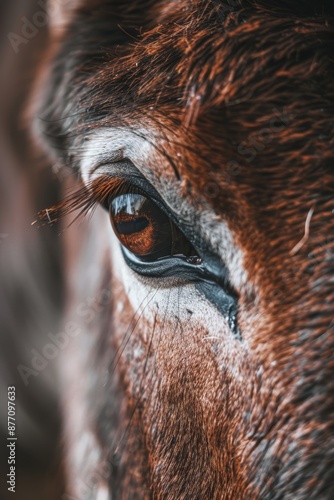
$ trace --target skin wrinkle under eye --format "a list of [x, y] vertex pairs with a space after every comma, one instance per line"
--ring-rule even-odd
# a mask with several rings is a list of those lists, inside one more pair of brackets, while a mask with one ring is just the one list
[[[197, 200], [195, 205], [191, 200], [181, 196], [179, 183], [175, 178], [174, 172], [168, 162], [151, 143], [160, 137], [156, 131], [139, 128], [135, 131], [124, 128], [113, 128], [93, 133], [85, 143], [86, 148], [81, 161], [81, 173], [83, 180], [86, 184], [98, 178], [103, 174], [113, 173], [113, 163], [122, 159], [129, 159], [139, 171], [156, 189], [173, 212], [177, 214], [181, 221], [186, 221], [196, 212], [196, 219], [192, 218], [190, 222], [200, 234], [202, 239], [207, 242], [220, 259], [227, 267], [229, 271], [229, 278], [233, 287], [238, 290], [252, 291], [252, 286], [243, 265], [243, 259], [242, 250], [235, 245], [233, 235], [226, 223], [208, 207], [205, 200]], [[114, 166], [116, 175], [120, 175], [122, 168], [120, 163]], [[131, 166], [125, 166], [126, 172], [130, 170]]]

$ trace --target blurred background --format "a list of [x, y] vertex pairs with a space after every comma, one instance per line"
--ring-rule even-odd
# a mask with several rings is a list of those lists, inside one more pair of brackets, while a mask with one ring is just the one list
[[[26, 111], [36, 77], [41, 69], [50, 38], [50, 22], [58, 22], [55, 9], [50, 13], [46, 0], [1, 0], [0, 7], [1, 40], [0, 47], [0, 321], [0, 343], [0, 426], [1, 438], [0, 499], [14, 498], [8, 490], [7, 476], [9, 472], [7, 439], [8, 435], [7, 416], [8, 386], [16, 386], [16, 493], [14, 497], [19, 500], [46, 500], [61, 499], [64, 492], [64, 472], [62, 468], [61, 420], [59, 407], [57, 378], [52, 360], [40, 371], [32, 370], [32, 359], [50, 332], [55, 333], [61, 328], [63, 287], [62, 244], [57, 226], [40, 228], [32, 224], [38, 211], [55, 203], [60, 197], [60, 181], [41, 151], [34, 144], [29, 129], [31, 117]], [[54, 1], [59, 6], [63, 0]]]

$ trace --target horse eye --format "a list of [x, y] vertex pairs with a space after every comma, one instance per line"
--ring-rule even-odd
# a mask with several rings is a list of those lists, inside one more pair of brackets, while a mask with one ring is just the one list
[[120, 195], [112, 199], [109, 205], [109, 210], [111, 222], [115, 233], [122, 245], [128, 250], [145, 261], [153, 261], [165, 257], [176, 255], [182, 255], [187, 257], [191, 257], [197, 255], [193, 247], [177, 227], [159, 207], [152, 200], [141, 194], [129, 193]]

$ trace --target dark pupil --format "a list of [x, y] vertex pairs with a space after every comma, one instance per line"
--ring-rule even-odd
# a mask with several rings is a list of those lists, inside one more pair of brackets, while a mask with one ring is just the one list
[[155, 203], [148, 198], [140, 194], [132, 193], [116, 196], [110, 203], [110, 218], [116, 235], [122, 244], [126, 248], [136, 255], [150, 261], [160, 258], [178, 254], [187, 256], [194, 255], [193, 249], [188, 241], [175, 225]]
[[115, 227], [117, 231], [119, 234], [128, 235], [139, 232], [143, 231], [150, 223], [145, 217], [140, 217], [142, 218], [135, 218], [131, 221], [125, 222], [115, 223]]

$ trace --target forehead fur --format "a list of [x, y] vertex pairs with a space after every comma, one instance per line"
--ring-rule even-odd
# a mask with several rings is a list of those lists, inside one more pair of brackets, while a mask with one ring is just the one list
[[[231, 0], [231, 5], [218, 0], [186, 2], [144, 2], [138, 7], [143, 19], [133, 18], [139, 23], [135, 26], [131, 14], [133, 1], [118, 8], [115, 2], [101, 1], [89, 2], [89, 7], [80, 9], [77, 13], [54, 64], [53, 85], [47, 100], [51, 104], [47, 111], [50, 117], [65, 117], [71, 109], [77, 111], [75, 123], [84, 123], [84, 127], [132, 121], [138, 116], [153, 115], [168, 117], [168, 122], [192, 126], [200, 119], [222, 126], [219, 139], [241, 132], [231, 127], [245, 125], [241, 120], [252, 115], [253, 124], [273, 113], [272, 105], [290, 104], [297, 99], [302, 104], [311, 99], [319, 114], [326, 111], [320, 108], [328, 91], [333, 92], [332, 78], [333, 20], [321, 10], [321, 15], [310, 17], [311, 11], [306, 2], [291, 2], [290, 7], [284, 2], [261, 2]], [[297, 5], [303, 6], [297, 16]], [[73, 125], [73, 121], [67, 120], [66, 124]], [[202, 132], [208, 127], [200, 127]]]

